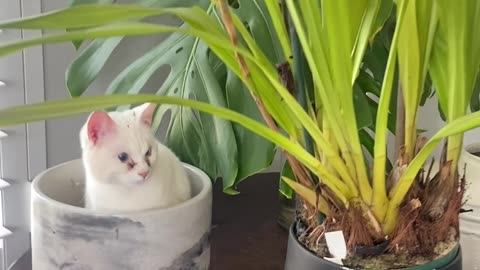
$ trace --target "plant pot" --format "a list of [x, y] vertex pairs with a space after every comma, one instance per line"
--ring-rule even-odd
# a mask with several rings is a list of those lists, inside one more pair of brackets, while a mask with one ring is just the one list
[[465, 173], [465, 178], [467, 182], [466, 197], [467, 201], [464, 208], [473, 210], [473, 212], [468, 212], [460, 214], [460, 229], [461, 237], [460, 239], [462, 247], [464, 247], [464, 263], [465, 269], [480, 269], [480, 256], [477, 255], [480, 253], [480, 197], [477, 195], [480, 191], [480, 184], [479, 180], [480, 176], [480, 157], [472, 154], [480, 152], [480, 143], [473, 143], [464, 147], [459, 162], [459, 172], [463, 174], [463, 169], [466, 168]]
[[132, 269], [153, 270], [208, 269], [210, 260], [209, 234], [211, 223], [212, 189], [211, 182], [208, 176], [197, 168], [184, 164], [191, 183], [193, 194], [191, 199], [173, 207], [113, 215], [95, 213], [91, 210], [83, 208], [84, 173], [81, 160], [74, 160], [49, 169], [35, 178], [32, 189], [31, 213], [32, 233], [32, 258], [33, 270], [71, 269], [92, 270]]
[[296, 206], [295, 193], [291, 199], [289, 199], [282, 195], [279, 195], [279, 212], [278, 216], [277, 221], [280, 227], [286, 231], [288, 231], [291, 225], [295, 222], [296, 210]]
[[476, 153], [480, 153], [480, 143], [473, 143], [465, 146], [461, 154], [458, 165], [458, 169], [461, 176], [463, 173], [465, 167], [465, 178], [467, 182], [467, 187], [465, 197], [469, 199], [466, 204], [466, 208], [471, 207], [480, 208], [480, 196], [476, 196], [480, 190], [480, 181], [477, 180], [480, 179], [480, 157], [473, 154]]
[[[294, 229], [294, 225], [292, 225], [289, 231], [289, 235], [286, 260], [284, 270], [311, 270], [315, 269], [328, 270], [337, 270], [352, 269], [334, 263], [317, 256], [309, 250], [304, 247], [297, 239]], [[408, 268], [404, 270], [462, 270], [462, 256], [461, 249], [459, 248], [452, 253], [443, 258], [441, 258], [426, 265]]]

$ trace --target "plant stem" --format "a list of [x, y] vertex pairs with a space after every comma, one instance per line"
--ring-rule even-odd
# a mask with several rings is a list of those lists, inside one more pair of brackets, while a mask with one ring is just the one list
[[290, 59], [291, 54], [292, 54], [288, 39], [288, 31], [286, 26], [286, 22], [282, 13], [283, 13], [279, 6], [279, 3], [276, 1], [266, 1], [265, 3], [269, 12], [272, 22], [274, 26], [282, 48], [285, 59], [291, 67], [292, 63], [292, 59]]
[[[320, 163], [319, 166], [311, 169], [318, 177], [324, 176], [325, 183], [345, 204], [351, 196], [352, 191], [347, 188], [341, 180], [328, 172]], [[248, 89], [267, 124], [271, 128], [278, 132], [278, 128], [270, 114], [266, 110], [261, 100], [257, 98], [253, 91], [253, 85], [248, 68], [242, 56], [237, 52], [236, 57], [242, 71], [242, 75]], [[234, 24], [230, 15], [228, 6], [225, 0], [217, 0], [222, 18], [233, 45], [238, 47], [238, 40]], [[289, 157], [287, 153], [288, 160], [294, 171], [295, 175], [302, 176], [305, 174], [300, 171], [305, 167], [292, 157]], [[307, 182], [305, 178], [303, 182]]]
[[[293, 69], [297, 99], [305, 111], [308, 112], [308, 105], [307, 103], [308, 99], [307, 97], [309, 88], [312, 87], [311, 79], [311, 75], [308, 69], [308, 66], [303, 55], [299, 41], [294, 27], [290, 27], [289, 33], [291, 37], [292, 48], [294, 63], [294, 69]], [[303, 133], [306, 150], [311, 154], [315, 156], [312, 137], [309, 134], [305, 128], [303, 128]], [[315, 182], [318, 182], [318, 178], [317, 180], [316, 177], [312, 176]], [[289, 19], [287, 25], [290, 25]]]
[[462, 148], [463, 142], [463, 134], [457, 134], [459, 135], [455, 135], [448, 138], [447, 157], [447, 161], [452, 161], [451, 166], [451, 170], [449, 185], [450, 183], [453, 187], [453, 182], [456, 178], [458, 162]]
[[364, 156], [361, 147], [357, 125], [354, 111], [353, 96], [347, 103], [345, 107], [345, 116], [350, 116], [346, 119], [351, 123], [347, 128], [347, 133], [349, 136], [351, 149], [356, 173], [357, 173], [358, 184], [361, 196], [365, 203], [371, 206], [373, 192], [368, 177], [365, 164]]
[[[286, 0], [288, 10], [294, 24], [306, 58], [312, 73], [316, 91], [319, 95], [323, 103], [326, 121], [328, 121], [330, 129], [335, 136], [334, 138], [340, 147], [343, 160], [341, 166], [346, 168], [349, 176], [342, 176], [342, 178], [353, 181], [356, 176], [354, 164], [347, 139], [345, 136], [346, 132], [346, 128], [337, 120], [340, 115], [340, 103], [337, 96], [333, 94], [329, 94], [333, 87], [331, 81], [329, 72], [326, 66], [326, 55], [321, 43], [312, 50], [309, 38], [313, 41], [317, 42], [321, 39], [317, 27], [312, 26], [312, 32], [307, 35], [306, 31], [304, 27], [296, 6], [296, 2], [292, 0]], [[314, 17], [313, 10], [319, 10], [315, 8], [305, 7], [303, 16]], [[300, 4], [311, 3], [315, 1], [309, 2], [301, 1]], [[322, 77], [322, 73], [327, 75]], [[326, 79], [323, 82], [321, 78]], [[333, 164], [337, 163], [332, 161]]]
[[416, 142], [416, 117], [417, 109], [416, 111], [417, 106], [414, 107], [416, 108], [412, 108], [412, 106], [407, 106], [405, 112], [405, 154], [407, 158], [407, 161], [410, 162], [413, 158], [414, 154], [414, 150]]
[[398, 80], [397, 95], [397, 108], [396, 121], [395, 144], [395, 160], [399, 159], [400, 157], [400, 151], [401, 147], [405, 144], [405, 105], [403, 97], [402, 88], [400, 80]]
[[403, 21], [407, 0], [403, 0], [398, 9], [397, 23], [390, 48], [387, 64], [378, 107], [375, 134], [374, 159], [373, 197], [373, 208], [376, 216], [381, 222], [385, 218], [389, 201], [386, 192], [385, 169], [386, 165], [387, 139], [386, 140], [387, 132], [388, 114], [393, 83], [397, 52], [397, 46], [400, 27]]
[[[263, 118], [269, 127], [275, 131], [279, 131], [278, 127], [275, 122], [271, 116], [266, 110], [261, 100], [259, 100], [252, 90], [252, 86], [250, 78], [248, 80], [249, 74], [248, 69], [242, 56], [237, 53], [237, 60], [242, 69], [242, 73], [246, 82], [250, 81], [250, 84], [246, 83], [247, 88], [256, 104]], [[217, 0], [218, 4], [220, 8], [222, 19], [232, 42], [236, 46], [238, 46], [238, 42], [234, 25], [229, 12], [228, 5], [224, 0]], [[307, 186], [312, 185], [306, 181], [306, 177], [301, 171], [302, 165], [286, 152], [286, 157], [290, 164], [296, 176]]]

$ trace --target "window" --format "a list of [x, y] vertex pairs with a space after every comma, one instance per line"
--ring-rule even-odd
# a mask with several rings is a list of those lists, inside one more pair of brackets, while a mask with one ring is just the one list
[[[35, 123], [34, 124], [22, 125], [1, 128], [0, 143], [0, 226], [0, 270], [10, 269], [20, 257], [28, 252], [30, 248], [30, 182], [35, 175], [46, 168], [45, 123]], [[42, 48], [38, 47], [29, 50], [5, 57], [0, 58], [0, 108], [41, 101], [44, 99], [43, 68]], [[0, 21], [41, 13], [41, 1], [33, 0], [2, 0], [0, 4]], [[4, 42], [12, 39], [29, 38], [39, 35], [36, 31], [22, 31], [3, 30], [0, 34], [0, 41]]]

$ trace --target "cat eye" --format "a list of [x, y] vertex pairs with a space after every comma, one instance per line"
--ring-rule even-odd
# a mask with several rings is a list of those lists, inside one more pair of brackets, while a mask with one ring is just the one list
[[123, 152], [118, 155], [118, 159], [122, 162], [126, 162], [128, 159], [129, 158], [127, 153]]
[[149, 147], [149, 148], [145, 154], [147, 157], [151, 155], [151, 147]]

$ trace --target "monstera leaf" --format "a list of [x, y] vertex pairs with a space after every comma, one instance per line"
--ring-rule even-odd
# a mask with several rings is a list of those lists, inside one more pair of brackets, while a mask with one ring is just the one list
[[[145, 89], [146, 84], [156, 71], [165, 66], [170, 66], [170, 72], [163, 85], [159, 85], [156, 94], [193, 99], [230, 108], [258, 120], [262, 121], [260, 114], [248, 91], [236, 75], [227, 69], [210, 51], [208, 47], [196, 38], [180, 34], [173, 34], [164, 41], [134, 61], [127, 67], [112, 81], [107, 90], [107, 94], [132, 94], [141, 93], [150, 89]], [[169, 123], [165, 142], [183, 161], [201, 168], [213, 179], [223, 178], [224, 191], [231, 194], [236, 193], [235, 187], [243, 179], [269, 166], [272, 162], [275, 150], [274, 145], [238, 125], [183, 107], [162, 105], [157, 112], [155, 126], [159, 126], [162, 119], [169, 113]], [[71, 96], [81, 96], [95, 79], [117, 46], [122, 42], [122, 38], [95, 39], [82, 51], [66, 72], [66, 83]], [[267, 16], [268, 12], [263, 1], [251, 0], [239, 0], [231, 4], [235, 11], [246, 25], [257, 42], [273, 63], [279, 63], [283, 58], [272, 25]], [[212, 16], [219, 17], [210, 0], [193, 1], [189, 0], [164, 1], [158, 0], [138, 0], [140, 4], [159, 7], [172, 6], [186, 6], [194, 4], [203, 8]]]

